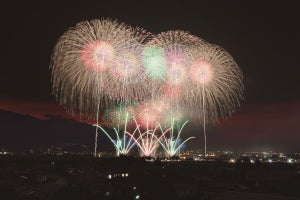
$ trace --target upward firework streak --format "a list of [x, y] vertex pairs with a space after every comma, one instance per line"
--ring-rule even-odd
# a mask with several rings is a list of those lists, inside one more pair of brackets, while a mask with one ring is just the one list
[[[54, 49], [51, 61], [52, 73], [53, 92], [58, 100], [71, 113], [78, 112], [96, 119], [95, 152], [96, 157], [97, 149], [98, 128], [113, 142], [118, 154], [127, 154], [136, 143], [144, 156], [153, 155], [159, 143], [171, 157], [175, 154], [191, 137], [180, 143], [180, 136], [185, 123], [181, 126], [176, 125], [182, 114], [188, 113], [192, 119], [196, 119], [201, 121], [205, 138], [205, 156], [206, 154], [206, 124], [217, 122], [219, 118], [229, 117], [238, 105], [243, 96], [242, 72], [233, 59], [225, 50], [216, 45], [212, 45], [201, 39], [184, 31], [167, 31], [150, 38], [151, 34], [139, 28], [133, 28], [122, 23], [110, 20], [94, 20], [80, 22], [74, 27], [65, 32], [58, 41]], [[98, 123], [99, 111], [115, 105], [129, 105], [134, 102], [140, 104], [138, 111], [123, 110], [121, 106], [109, 114], [108, 118], [113, 118], [110, 122], [116, 135], [115, 139]], [[135, 118], [135, 128], [132, 133], [128, 129], [129, 121]], [[159, 123], [163, 121], [163, 127], [170, 127], [164, 130]], [[165, 136], [170, 131], [170, 138]], [[177, 137], [174, 131], [177, 126]], [[180, 113], [182, 109], [187, 113]]]

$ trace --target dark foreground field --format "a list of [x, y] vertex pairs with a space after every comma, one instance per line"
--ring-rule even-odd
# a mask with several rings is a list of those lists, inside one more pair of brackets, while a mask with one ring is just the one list
[[150, 162], [140, 158], [125, 157], [96, 159], [86, 156], [0, 156], [0, 191], [1, 199], [69, 199], [73, 200], [104, 199], [165, 199], [232, 200], [259, 200], [266, 199], [285, 200], [300, 199], [300, 164], [272, 163], [258, 163], [252, 164], [248, 163], [232, 164], [220, 161], [207, 162], [185, 161], [178, 161], [168, 162], [154, 161]]

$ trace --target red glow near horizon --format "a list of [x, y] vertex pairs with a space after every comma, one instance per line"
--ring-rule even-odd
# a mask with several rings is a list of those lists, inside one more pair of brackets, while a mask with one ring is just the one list
[[[262, 104], [250, 104], [244, 105], [229, 119], [220, 121], [220, 123], [214, 126], [213, 130], [209, 130], [208, 135], [209, 142], [221, 145], [230, 145], [234, 146], [238, 145], [249, 146], [253, 146], [259, 144], [272, 144], [278, 146], [282, 144], [293, 146], [298, 145], [300, 125], [300, 100], [287, 102]], [[80, 119], [78, 115], [73, 116], [67, 113], [61, 105], [49, 102], [35, 102], [14, 100], [6, 98], [0, 98], [0, 110], [2, 110], [30, 116], [40, 120], [51, 120], [51, 118], [57, 116], [64, 119], [73, 120], [88, 124], [94, 124], [96, 121], [85, 119]], [[186, 131], [199, 139], [191, 142], [198, 146], [201, 141], [201, 127], [198, 125], [191, 122]], [[163, 111], [166, 106], [162, 101], [160, 105], [156, 107], [158, 111]], [[147, 122], [137, 118], [138, 123], [144, 122], [143, 127]], [[153, 112], [150, 113], [156, 116], [159, 112]], [[100, 124], [106, 126], [102, 121]]]
[[[64, 110], [63, 106], [60, 105], [56, 103], [46, 102], [40, 102], [22, 101], [3, 98], [0, 98], [0, 110], [2, 110], [17, 113], [23, 115], [27, 115], [35, 118], [41, 120], [49, 120], [53, 117], [59, 117], [65, 119], [73, 120], [84, 123], [89, 124], [94, 124], [95, 122], [96, 121], [85, 116], [80, 116], [77, 112], [73, 115], [72, 115]], [[100, 124], [106, 125], [105, 123], [101, 122]]]
[[233, 115], [233, 117], [227, 120], [221, 120], [219, 125], [218, 123], [215, 131], [223, 133], [208, 137], [216, 137], [211, 139], [218, 141], [227, 140], [233, 145], [237, 144], [250, 146], [254, 146], [260, 144], [271, 144], [279, 147], [279, 146], [288, 144], [291, 146], [297, 144], [299, 140], [300, 121], [300, 101], [289, 101], [291, 102], [263, 104], [252, 104], [243, 106], [240, 112]]

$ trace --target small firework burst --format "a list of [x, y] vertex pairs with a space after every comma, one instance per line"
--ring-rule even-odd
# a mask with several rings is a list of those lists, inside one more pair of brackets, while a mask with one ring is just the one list
[[146, 102], [143, 104], [139, 105], [137, 113], [137, 118], [138, 124], [142, 127], [147, 128], [151, 128], [156, 126], [157, 124], [158, 123], [162, 121], [165, 113], [167, 111], [170, 109], [169, 104], [164, 100], [155, 100], [151, 101], [151, 100], [147, 102]]
[[207, 84], [211, 81], [212, 81], [213, 77], [213, 69], [212, 64], [203, 60], [199, 60], [192, 64], [190, 68], [190, 74], [191, 80], [197, 84], [201, 85], [202, 84], [206, 85]]
[[156, 46], [152, 45], [150, 45], [145, 48], [143, 52], [143, 56], [142, 59], [145, 70], [146, 75], [152, 79], [153, 80], [161, 80], [165, 78], [167, 71], [167, 69], [165, 55], [162, 49]]
[[85, 66], [95, 71], [103, 71], [108, 68], [112, 66], [115, 55], [115, 49], [108, 43], [104, 41], [100, 41], [96, 40], [97, 41], [92, 41], [88, 44], [84, 45], [81, 51], [81, 59]]

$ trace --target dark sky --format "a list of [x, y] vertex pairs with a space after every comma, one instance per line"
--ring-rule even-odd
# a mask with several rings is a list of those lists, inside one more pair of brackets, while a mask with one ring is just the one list
[[[19, 136], [19, 130], [12, 130], [5, 122], [10, 121], [13, 127], [25, 121], [24, 117], [31, 116], [38, 120], [29, 121], [26, 127], [27, 132], [36, 130], [37, 121], [46, 121], [54, 127], [58, 119], [47, 118], [40, 116], [61, 116], [60, 120], [66, 120], [74, 136], [69, 138], [70, 142], [79, 135], [88, 134], [88, 139], [93, 134], [82, 128], [81, 132], [74, 130], [74, 123], [69, 123], [70, 119], [61, 108], [59, 114], [53, 113], [51, 107], [55, 102], [51, 92], [51, 86], [49, 64], [51, 53], [58, 38], [70, 27], [83, 20], [98, 18], [110, 18], [125, 22], [130, 25], [142, 27], [155, 34], [163, 31], [181, 29], [203, 38], [208, 42], [217, 44], [225, 48], [235, 59], [244, 73], [245, 99], [242, 103], [241, 107], [232, 119], [222, 122], [218, 125], [209, 129], [208, 143], [214, 148], [249, 149], [261, 149], [266, 148], [277, 150], [300, 151], [300, 100], [299, 80], [300, 66], [299, 50], [300, 6], [298, 1], [227, 1], [175, 1], [168, 3], [145, 1], [83, 1], [30, 1], [13, 2], [1, 6], [5, 12], [1, 12], [1, 45], [0, 102], [0, 133], [0, 146], [13, 146], [12, 139], [7, 139], [7, 134]], [[186, 129], [187, 135], [196, 135], [198, 140], [190, 145], [201, 147], [202, 139], [201, 127], [190, 125]], [[51, 132], [47, 131], [45, 137], [51, 138]]]

